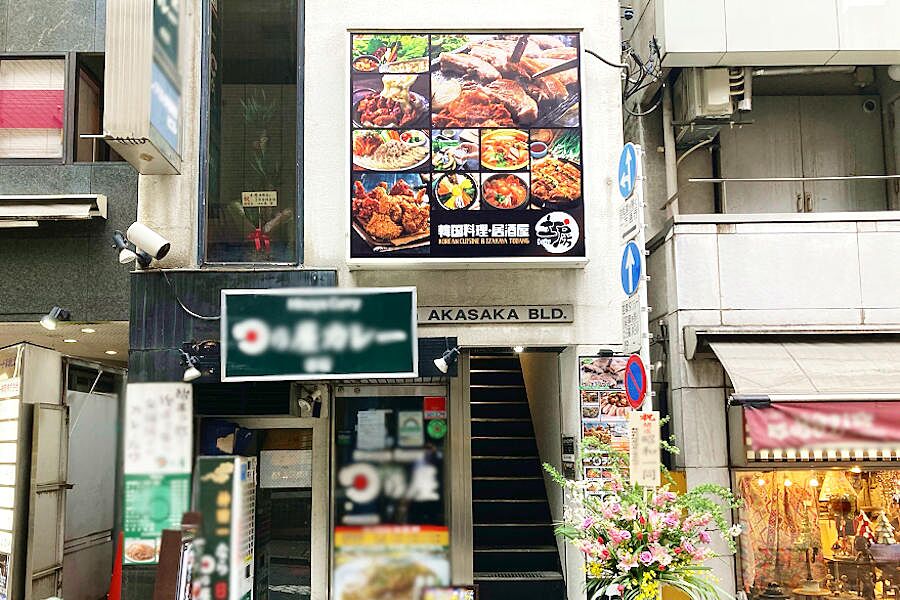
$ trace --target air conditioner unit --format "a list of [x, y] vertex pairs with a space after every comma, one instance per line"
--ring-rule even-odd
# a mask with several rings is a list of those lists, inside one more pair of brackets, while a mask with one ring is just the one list
[[725, 68], [695, 68], [684, 68], [676, 82], [674, 89], [674, 112], [675, 122], [682, 125], [701, 120], [710, 120], [729, 119], [734, 112], [735, 108], [733, 104], [730, 84], [729, 69]]

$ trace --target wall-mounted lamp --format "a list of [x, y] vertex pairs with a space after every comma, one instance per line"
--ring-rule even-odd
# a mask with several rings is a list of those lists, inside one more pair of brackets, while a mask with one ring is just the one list
[[182, 366], [186, 366], [183, 376], [183, 382], [191, 382], [201, 377], [202, 373], [196, 366], [199, 362], [198, 358], [189, 354], [183, 350], [181, 350], [182, 358]]
[[450, 366], [458, 360], [460, 351], [458, 346], [444, 352], [441, 357], [438, 358], [433, 361], [436, 368], [442, 373], [447, 373]]
[[58, 321], [69, 321], [71, 317], [70, 312], [58, 306], [54, 306], [49, 312], [40, 319], [40, 325], [46, 329], [52, 331], [57, 329]]

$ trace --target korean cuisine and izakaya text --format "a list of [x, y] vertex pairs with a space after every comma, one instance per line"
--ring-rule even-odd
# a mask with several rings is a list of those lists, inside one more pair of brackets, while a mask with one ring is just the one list
[[577, 33], [542, 34], [524, 32], [497, 34], [436, 33], [430, 34], [351, 33], [350, 83], [351, 151], [351, 258], [447, 258], [584, 257], [585, 234], [581, 137], [580, 41]]

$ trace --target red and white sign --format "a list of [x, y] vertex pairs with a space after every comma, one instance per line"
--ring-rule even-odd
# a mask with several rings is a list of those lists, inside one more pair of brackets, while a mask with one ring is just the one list
[[893, 447], [900, 443], [900, 412], [895, 403], [888, 402], [773, 402], [769, 408], [744, 408], [745, 427], [748, 443], [753, 451], [795, 448], [858, 447], [870, 448], [876, 446], [889, 444]]
[[447, 419], [446, 397], [426, 397], [424, 399], [423, 406], [424, 420], [441, 419]]

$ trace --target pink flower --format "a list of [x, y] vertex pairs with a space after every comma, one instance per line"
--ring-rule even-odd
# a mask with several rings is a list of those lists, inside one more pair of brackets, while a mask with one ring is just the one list
[[659, 540], [662, 534], [662, 532], [657, 529], [656, 529], [651, 532], [650, 539], [651, 541], [655, 542]]
[[612, 543], [617, 544], [622, 542], [631, 538], [631, 533], [626, 530], [621, 530], [612, 528], [608, 532], [609, 538]]
[[592, 551], [593, 545], [590, 541], [583, 540], [578, 544], [578, 549], [586, 555], [590, 555]]
[[691, 554], [695, 552], [696, 550], [695, 546], [688, 540], [684, 540], [681, 545], [684, 552]]
[[663, 523], [668, 527], [673, 528], [678, 526], [680, 518], [680, 515], [675, 511], [671, 511], [673, 512], [668, 513], [663, 520]]
[[677, 497], [675, 493], [669, 491], [665, 491], [657, 494], [653, 499], [653, 504], [658, 507], [661, 507], [670, 502], [674, 501]]
[[657, 543], [650, 544], [650, 551], [654, 560], [662, 566], [667, 566], [673, 559], [666, 548]]
[[583, 531], [588, 529], [594, 525], [595, 521], [591, 516], [587, 516], [583, 521], [580, 527]]
[[638, 567], [638, 563], [636, 558], [632, 555], [626, 553], [624, 553], [619, 556], [618, 568], [621, 570], [626, 571]]
[[630, 505], [623, 509], [621, 513], [623, 518], [627, 520], [635, 520], [637, 517], [637, 507], [634, 505]]
[[650, 551], [642, 551], [638, 559], [645, 565], [649, 566], [653, 561], [654, 563], [654, 558]]
[[711, 542], [711, 538], [710, 534], [706, 531], [701, 531], [699, 534], [699, 540], [703, 543], [707, 544]]

